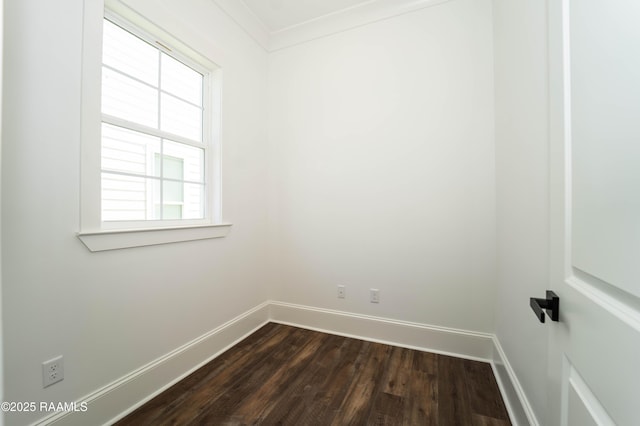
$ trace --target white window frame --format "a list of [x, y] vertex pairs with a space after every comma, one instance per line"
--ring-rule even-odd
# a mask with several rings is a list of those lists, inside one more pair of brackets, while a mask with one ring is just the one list
[[[231, 224], [222, 221], [221, 207], [220, 121], [221, 69], [212, 61], [116, 0], [99, 1], [85, 0], [82, 68], [83, 73], [82, 86], [80, 224], [79, 239], [92, 251], [99, 251], [222, 237], [228, 234]], [[197, 64], [194, 68], [205, 75], [204, 88], [206, 118], [203, 117], [203, 142], [207, 143], [205, 154], [205, 218], [197, 220], [176, 220], [121, 222], [103, 222], [101, 216], [101, 133], [102, 117], [101, 104], [102, 38], [104, 17], [144, 39], [152, 39], [161, 42], [155, 46], [190, 66]], [[163, 45], [170, 47], [170, 51], [163, 49]]]

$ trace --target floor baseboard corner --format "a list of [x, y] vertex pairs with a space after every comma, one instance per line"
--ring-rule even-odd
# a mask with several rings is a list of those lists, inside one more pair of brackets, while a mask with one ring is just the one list
[[496, 336], [492, 334], [430, 325], [360, 314], [268, 300], [178, 348], [76, 401], [78, 405], [86, 402], [88, 410], [84, 411], [55, 413], [40, 420], [32, 425], [80, 426], [91, 424], [110, 424], [122, 418], [210, 361], [267, 323], [274, 322], [343, 336], [458, 357], [489, 362], [492, 367], [510, 417], [515, 425], [539, 426], [535, 416]]
[[77, 426], [111, 424], [125, 416], [201, 367], [269, 322], [269, 303], [264, 302], [199, 337], [76, 401], [78, 406], [83, 403], [87, 404], [86, 411], [59, 412], [46, 417], [36, 422], [32, 426], [54, 425], [59, 426]]
[[492, 356], [492, 334], [429, 325], [385, 318], [281, 302], [270, 301], [270, 313], [271, 321], [334, 334], [414, 349], [465, 358], [490, 362]]
[[512, 422], [514, 426], [540, 426], [523, 389], [498, 339], [494, 334], [493, 339], [494, 350], [491, 364], [506, 407]]

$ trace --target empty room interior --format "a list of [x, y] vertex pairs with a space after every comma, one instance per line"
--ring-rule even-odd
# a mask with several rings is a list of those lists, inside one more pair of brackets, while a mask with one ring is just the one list
[[[636, 113], [638, 96], [640, 85], [593, 83], [599, 78], [622, 83], [640, 67], [626, 62], [623, 73], [588, 56], [624, 54], [613, 37], [639, 10], [622, 11], [625, 1], [459, 0], [4, 0], [2, 4], [1, 209], [2, 419], [3, 425], [109, 425], [151, 408], [166, 410], [127, 424], [160, 424], [170, 410], [172, 424], [235, 424], [632, 425], [639, 417], [631, 397], [638, 388], [640, 373], [630, 354], [640, 354], [640, 273], [634, 268], [640, 249], [638, 190], [638, 136]], [[504, 406], [502, 419], [490, 413], [485, 390], [473, 378], [493, 385]], [[195, 379], [220, 380], [235, 374], [237, 381], [221, 390]], [[592, 135], [602, 134], [612, 148], [611, 160]], [[632, 38], [630, 51], [640, 46], [639, 30], [619, 32]], [[223, 404], [241, 407], [226, 418], [219, 413]], [[631, 114], [612, 113], [622, 97]], [[286, 376], [272, 376], [257, 366], [270, 366]], [[604, 362], [615, 366], [607, 376], [597, 366]], [[390, 370], [404, 363], [415, 368], [403, 373]], [[626, 391], [614, 398], [613, 384]], [[346, 404], [348, 394], [363, 398]], [[450, 373], [457, 362], [463, 375]], [[574, 145], [566, 143], [571, 126]]]

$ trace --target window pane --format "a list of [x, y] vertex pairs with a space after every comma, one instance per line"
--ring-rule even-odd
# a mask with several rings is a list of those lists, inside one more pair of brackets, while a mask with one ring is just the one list
[[111, 174], [107, 172], [102, 172], [102, 221], [144, 220], [149, 219], [147, 214], [149, 206], [150, 196], [152, 192], [152, 185], [156, 180]]
[[202, 96], [203, 76], [191, 68], [162, 52], [161, 57], [162, 63], [161, 68], [162, 72], [161, 77], [161, 86], [163, 91], [166, 91], [182, 99], [202, 107], [203, 95]]
[[182, 163], [181, 176], [171, 175], [165, 173], [164, 177], [176, 179], [180, 179], [193, 182], [204, 182], [204, 149], [194, 147], [187, 145], [166, 140], [164, 140], [164, 147], [163, 151], [164, 155], [176, 159], [180, 159]]
[[102, 112], [109, 115], [154, 128], [158, 128], [158, 91], [144, 84], [104, 67], [102, 69]]
[[107, 20], [104, 20], [103, 51], [103, 63], [112, 67], [120, 71], [152, 85], [158, 88], [159, 72], [159, 51], [154, 47], [120, 27]]
[[166, 178], [183, 180], [184, 172], [183, 159], [178, 158], [166, 156], [165, 155], [161, 170], [160, 157], [159, 153], [155, 155], [154, 167], [154, 174], [159, 176], [161, 175]]
[[182, 203], [184, 200], [184, 184], [181, 182], [168, 181], [164, 181], [163, 186], [163, 203], [165, 204]]
[[161, 130], [190, 139], [196, 141], [202, 141], [202, 109], [174, 97], [174, 96], [162, 93], [161, 98]]
[[184, 195], [183, 214], [183, 219], [200, 219], [204, 218], [204, 185], [196, 184], [184, 184], [183, 197]]
[[156, 137], [104, 123], [102, 125], [102, 169], [108, 171], [115, 171], [145, 175], [153, 175], [153, 170], [151, 160], [154, 154], [160, 152], [160, 139]]
[[183, 159], [168, 156], [164, 156], [164, 164], [163, 177], [167, 178], [184, 180], [184, 163]]
[[168, 205], [164, 204], [163, 209], [162, 216], [164, 220], [170, 220], [183, 219], [183, 215], [182, 211], [183, 207], [182, 205]]

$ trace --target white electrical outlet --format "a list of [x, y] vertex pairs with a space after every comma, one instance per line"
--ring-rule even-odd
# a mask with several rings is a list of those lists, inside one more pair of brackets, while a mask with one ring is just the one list
[[337, 294], [338, 298], [340, 298], [344, 299], [346, 295], [346, 289], [345, 285], [338, 285], [337, 288]]
[[371, 288], [370, 291], [370, 302], [373, 303], [379, 303], [380, 300], [379, 295], [379, 291], [380, 290]]
[[60, 356], [53, 359], [46, 361], [42, 363], [43, 379], [43, 387], [47, 387], [64, 379], [64, 371], [63, 358], [64, 357]]

